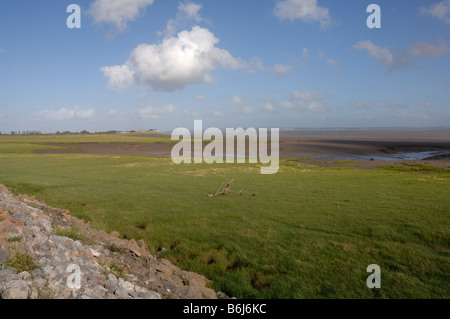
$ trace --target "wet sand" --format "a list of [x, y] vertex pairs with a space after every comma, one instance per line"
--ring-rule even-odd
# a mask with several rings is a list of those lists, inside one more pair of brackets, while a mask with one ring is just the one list
[[[438, 156], [442, 159], [450, 159], [450, 131], [436, 131], [416, 132], [407, 131], [403, 132], [304, 132], [286, 133], [280, 134], [280, 141], [285, 141], [280, 146], [280, 157], [308, 157], [325, 160], [370, 160], [371, 158], [378, 159], [392, 160], [401, 159], [431, 159]], [[407, 156], [413, 153], [417, 153], [416, 158]]]

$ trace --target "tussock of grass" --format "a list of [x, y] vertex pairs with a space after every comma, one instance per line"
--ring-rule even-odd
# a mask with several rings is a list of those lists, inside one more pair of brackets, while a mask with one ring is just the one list
[[11, 236], [7, 238], [7, 241], [11, 243], [14, 242], [21, 242], [22, 238], [20, 235], [18, 236]]
[[112, 252], [117, 252], [122, 253], [124, 249], [121, 247], [119, 247], [113, 243], [111, 244], [106, 246], [106, 248]]
[[34, 261], [32, 256], [26, 253], [16, 253], [10, 260], [5, 263], [4, 267], [7, 268], [11, 267], [15, 268], [18, 272], [19, 273], [25, 271], [30, 272], [34, 270], [39, 268], [39, 267]]

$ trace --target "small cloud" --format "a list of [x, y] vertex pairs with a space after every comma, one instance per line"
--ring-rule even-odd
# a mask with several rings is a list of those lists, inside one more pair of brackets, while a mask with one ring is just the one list
[[263, 105], [262, 110], [265, 112], [274, 113], [276, 111], [272, 103], [268, 102]]
[[368, 105], [362, 101], [360, 100], [352, 100], [350, 103], [353, 107], [357, 107], [356, 108], [365, 110], [370, 109], [369, 105]]
[[233, 95], [232, 102], [234, 104], [241, 105], [242, 103], [242, 101], [240, 97], [236, 95], [234, 97]]
[[288, 66], [279, 64], [275, 64], [273, 68], [271, 68], [271, 71], [275, 73], [280, 76], [286, 74], [288, 74], [292, 72], [293, 68], [292, 66]]
[[437, 3], [433, 3], [429, 8], [423, 7], [421, 9], [422, 13], [430, 15], [435, 18], [444, 22], [445, 23], [450, 24], [450, 0], [445, 0]]
[[292, 100], [298, 100], [306, 102], [310, 102], [327, 99], [331, 99], [329, 98], [333, 97], [325, 92], [316, 90], [310, 90], [304, 89], [300, 91], [297, 90], [293, 91], [292, 96]]
[[304, 89], [300, 91], [296, 90], [291, 94], [291, 99], [287, 101], [283, 101], [279, 103], [282, 108], [287, 110], [291, 110], [299, 112], [303, 112], [307, 111], [315, 113], [322, 113], [327, 112], [330, 110], [323, 102], [323, 100], [330, 99], [332, 96], [322, 91], [312, 90], [308, 90]]
[[242, 105], [241, 113], [249, 115], [253, 114], [253, 110], [250, 106], [246, 105], [244, 105], [243, 107]]
[[281, 104], [280, 105], [283, 109], [301, 112], [309, 111], [315, 113], [324, 113], [329, 111], [328, 107], [322, 103], [315, 101], [310, 102], [296, 101], [283, 101], [279, 103]]
[[88, 14], [93, 17], [95, 23], [101, 24], [102, 23], [113, 24], [117, 30], [117, 31], [122, 32], [126, 30], [130, 21], [134, 21], [145, 9], [147, 7], [153, 4], [154, 0], [94, 0], [91, 4], [87, 11]]
[[213, 115], [216, 117], [224, 117], [225, 115], [225, 113], [221, 111], [217, 111], [217, 110], [213, 112]]
[[293, 67], [291, 66], [284, 65], [280, 64], [276, 64], [272, 67], [265, 67], [262, 62], [262, 60], [258, 57], [253, 57], [250, 61], [250, 65], [254, 68], [247, 71], [249, 73], [256, 73], [255, 68], [256, 70], [272, 72], [278, 75], [279, 76], [290, 73], [293, 71]]
[[427, 101], [421, 100], [423, 101], [419, 101], [418, 104], [420, 106], [427, 108], [429, 108], [433, 106], [433, 103], [431, 101]]
[[409, 107], [403, 104], [388, 102], [376, 101], [375, 104], [376, 106], [385, 108], [394, 109], [404, 109]]
[[394, 57], [392, 53], [389, 49], [385, 48], [382, 48], [373, 44], [370, 39], [365, 41], [359, 41], [357, 44], [353, 45], [353, 48], [361, 50], [366, 50], [368, 55], [376, 58], [379, 64], [387, 67], [392, 68], [395, 64]]
[[446, 54], [450, 52], [450, 48], [448, 47], [447, 46], [445, 42], [441, 41], [436, 45], [426, 42], [417, 42], [409, 46], [408, 50], [408, 54], [411, 56], [416, 57], [438, 57]]
[[236, 105], [240, 106], [240, 108], [239, 113], [246, 114], [248, 115], [253, 114], [253, 109], [249, 106], [247, 101], [243, 101], [239, 96], [235, 95], [231, 100], [232, 103]]
[[202, 8], [202, 5], [191, 2], [183, 2], [185, 3], [180, 3], [178, 7], [178, 11], [175, 19], [170, 19], [167, 23], [165, 32], [158, 32], [158, 35], [165, 34], [165, 37], [171, 37], [175, 35], [179, 29], [183, 27], [187, 27], [192, 22], [199, 23], [204, 22], [208, 22], [208, 20], [204, 19], [200, 16], [199, 12]]
[[293, 21], [298, 19], [304, 22], [309, 23], [313, 23], [317, 22], [320, 24], [321, 28], [325, 28], [331, 26], [331, 19], [328, 8], [322, 7], [318, 5], [318, 0], [285, 0], [283, 1], [278, 1], [274, 9], [275, 16], [282, 20], [288, 20]]
[[127, 87], [134, 82], [134, 72], [126, 65], [118, 65], [114, 66], [106, 66], [100, 69], [109, 80], [108, 83], [108, 88], [115, 91], [120, 91]]
[[361, 50], [366, 50], [368, 55], [376, 58], [379, 65], [386, 67], [390, 71], [407, 68], [407, 67], [411, 66], [410, 58], [435, 57], [442, 56], [450, 51], [445, 42], [441, 41], [436, 45], [426, 42], [417, 42], [410, 45], [406, 50], [402, 49], [393, 52], [387, 48], [383, 48], [374, 44], [370, 40], [360, 41], [352, 47]]
[[303, 48], [302, 55], [303, 57], [308, 58], [309, 58], [308, 49], [309, 48]]
[[343, 66], [343, 62], [340, 60], [330, 59], [326, 59], [327, 63], [329, 66], [334, 68], [339, 71], [342, 70]]
[[176, 108], [171, 104], [168, 104], [161, 107], [147, 106], [140, 108], [136, 110], [135, 114], [138, 118], [145, 119], [156, 119], [160, 118], [165, 115], [173, 114], [176, 112]]
[[184, 115], [187, 117], [194, 117], [196, 118], [200, 117], [200, 114], [197, 112], [189, 110], [184, 110]]
[[206, 96], [204, 95], [199, 95], [195, 98], [197, 99], [195, 100], [202, 101], [206, 100]]
[[69, 107], [63, 107], [56, 110], [47, 109], [40, 111], [34, 113], [34, 115], [38, 117], [42, 117], [48, 120], [56, 121], [77, 120], [85, 120], [92, 119], [94, 115], [95, 111], [93, 108], [88, 109], [82, 109], [77, 106], [73, 106]]

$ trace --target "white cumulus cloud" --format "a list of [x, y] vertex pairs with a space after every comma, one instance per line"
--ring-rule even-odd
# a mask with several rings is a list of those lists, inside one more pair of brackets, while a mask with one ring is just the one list
[[134, 72], [126, 65], [118, 65], [114, 66], [108, 66], [101, 69], [105, 76], [109, 78], [108, 87], [113, 90], [119, 91], [133, 83], [134, 79]]
[[155, 91], [173, 91], [182, 89], [187, 85], [197, 83], [208, 83], [214, 81], [209, 73], [219, 67], [234, 69], [246, 67], [245, 63], [240, 58], [234, 58], [228, 51], [216, 47], [219, 40], [207, 29], [196, 26], [190, 31], [182, 31], [175, 37], [166, 38], [159, 44], [141, 44], [133, 50], [128, 61], [122, 66], [106, 66], [100, 69], [109, 80], [108, 86], [116, 90], [122, 89], [132, 84]]

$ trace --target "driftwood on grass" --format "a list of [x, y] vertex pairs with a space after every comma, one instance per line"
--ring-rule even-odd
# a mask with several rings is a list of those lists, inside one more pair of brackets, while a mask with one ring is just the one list
[[228, 195], [231, 190], [230, 189], [231, 185], [234, 180], [234, 179], [230, 181], [225, 188], [222, 189], [217, 191], [217, 192], [213, 194], [209, 194], [208, 196], [210, 197], [214, 197], [222, 195]]

